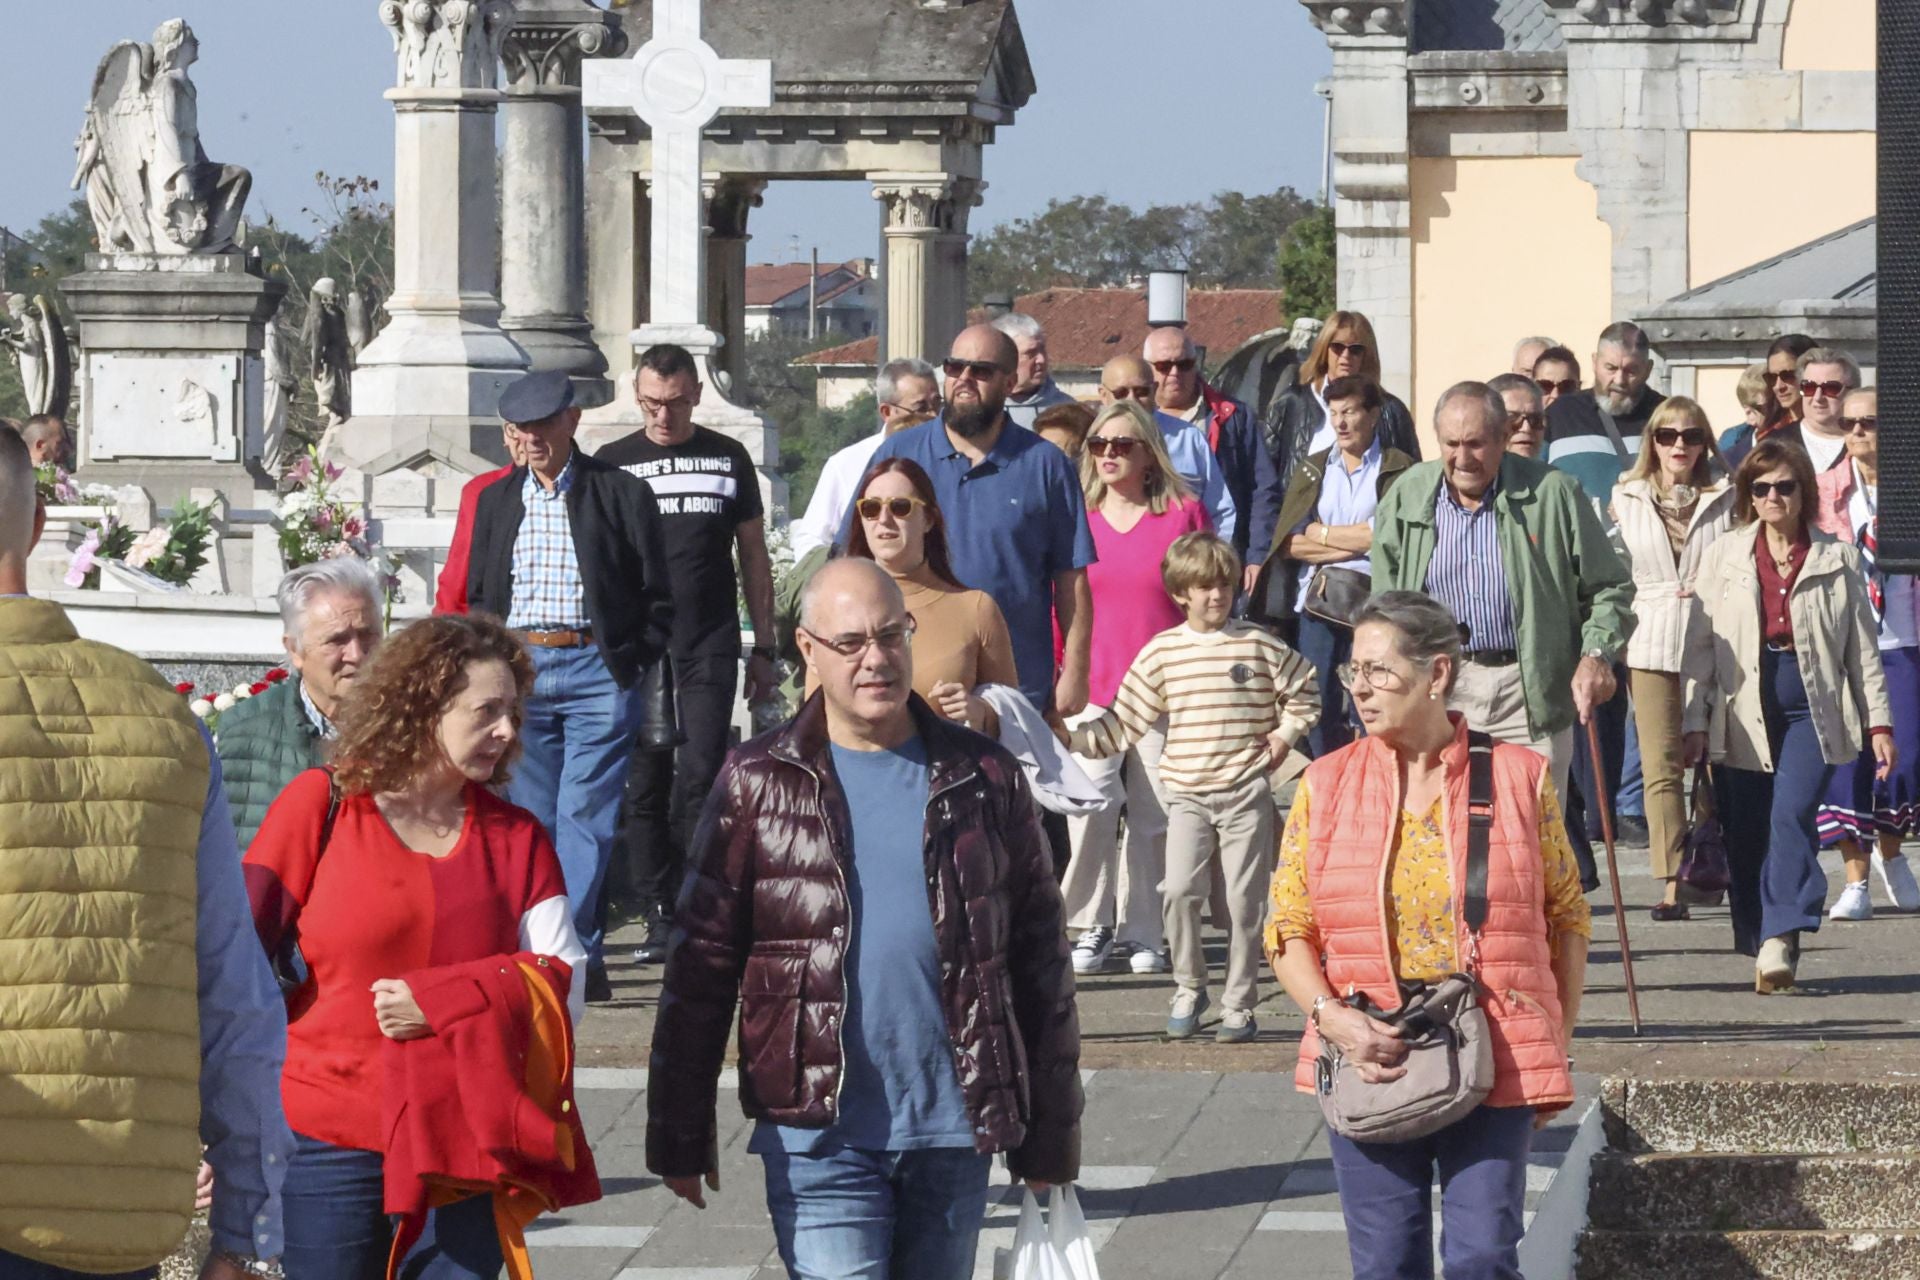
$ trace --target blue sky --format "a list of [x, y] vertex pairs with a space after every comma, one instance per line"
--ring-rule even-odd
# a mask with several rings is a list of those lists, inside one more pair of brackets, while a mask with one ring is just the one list
[[[1099, 193], [1136, 205], [1200, 200], [1218, 190], [1266, 191], [1287, 183], [1310, 195], [1318, 188], [1322, 106], [1311, 87], [1331, 66], [1326, 45], [1296, 0], [1016, 0], [1041, 90], [986, 156], [987, 198], [974, 215], [975, 231], [1043, 209], [1048, 199]], [[392, 164], [391, 110], [381, 95], [392, 83], [391, 43], [368, 0], [9, 0], [6, 124], [0, 131], [0, 224], [21, 233], [64, 204], [90, 77], [101, 55], [118, 38], [146, 39], [166, 17], [185, 17], [202, 37], [202, 61], [196, 68], [203, 138], [213, 160], [250, 166], [256, 179], [249, 211], [304, 230], [316, 172], [390, 179]], [[871, 255], [876, 217], [868, 188], [858, 183], [785, 183], [772, 186], [752, 225], [754, 261], [790, 260], [817, 245], [825, 259]]]

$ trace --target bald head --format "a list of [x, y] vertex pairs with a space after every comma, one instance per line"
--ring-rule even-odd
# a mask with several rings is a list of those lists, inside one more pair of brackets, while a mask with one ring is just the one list
[[36, 495], [34, 466], [27, 445], [18, 432], [11, 428], [0, 428], [0, 594], [25, 594], [25, 562], [37, 538], [43, 518]]
[[901, 614], [905, 612], [904, 598], [894, 578], [873, 560], [857, 556], [844, 556], [829, 561], [816, 572], [803, 589], [800, 600], [800, 626], [821, 635], [831, 637], [846, 629], [838, 625], [839, 611], [845, 607], [896, 607]]
[[871, 559], [848, 557], [830, 561], [810, 580], [802, 594], [799, 645], [810, 672], [817, 681], [824, 701], [829, 736], [836, 745], [867, 749], [895, 745], [913, 732], [909, 703], [912, 687], [911, 619], [895, 579]]
[[991, 324], [977, 324], [965, 328], [955, 338], [949, 351], [954, 359], [992, 362], [1009, 375], [1015, 371], [1019, 362], [1019, 351], [1014, 339]]
[[1178, 415], [1186, 415], [1200, 398], [1201, 381], [1196, 348], [1185, 329], [1174, 326], [1163, 326], [1149, 331], [1143, 347], [1144, 360], [1149, 364], [1156, 383], [1156, 399], [1159, 409]]
[[1103, 366], [1099, 389], [1101, 402], [1108, 404], [1125, 399], [1135, 400], [1151, 405], [1155, 395], [1155, 385], [1152, 368], [1144, 358], [1131, 355], [1120, 355], [1112, 358]]

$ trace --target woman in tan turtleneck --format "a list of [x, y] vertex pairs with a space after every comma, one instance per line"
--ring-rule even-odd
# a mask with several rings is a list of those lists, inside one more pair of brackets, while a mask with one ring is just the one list
[[[998, 605], [984, 592], [966, 589], [955, 580], [949, 559], [945, 527], [929, 478], [918, 464], [902, 457], [879, 461], [864, 478], [855, 501], [855, 514], [845, 554], [873, 559], [897, 581], [916, 627], [912, 638], [913, 688], [941, 714], [991, 736], [997, 732], [997, 716], [972, 690], [985, 683], [1019, 686], [1009, 633]], [[809, 674], [806, 693], [810, 696], [817, 684]]]

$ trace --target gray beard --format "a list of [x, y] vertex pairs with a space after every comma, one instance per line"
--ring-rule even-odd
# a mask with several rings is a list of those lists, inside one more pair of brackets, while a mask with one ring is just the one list
[[1596, 392], [1597, 403], [1611, 416], [1620, 417], [1629, 414], [1637, 404], [1640, 397], [1638, 393], [1625, 398], [1602, 392]]
[[946, 426], [968, 440], [976, 439], [991, 430], [1001, 417], [1005, 403], [1004, 399], [996, 402], [981, 401], [973, 408], [960, 408], [951, 404], [947, 406], [944, 420]]

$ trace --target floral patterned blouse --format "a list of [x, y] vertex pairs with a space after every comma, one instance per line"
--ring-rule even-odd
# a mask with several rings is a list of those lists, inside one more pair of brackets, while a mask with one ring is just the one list
[[[1441, 824], [1441, 800], [1437, 797], [1425, 814], [1416, 815], [1402, 809], [1397, 837], [1388, 855], [1387, 923], [1396, 975], [1404, 981], [1437, 982], [1457, 970], [1450, 861]], [[1289, 938], [1304, 938], [1317, 949], [1321, 946], [1307, 886], [1306, 863], [1310, 798], [1308, 782], [1301, 780], [1282, 836], [1265, 938], [1268, 955], [1278, 955]], [[1550, 941], [1565, 932], [1591, 938], [1590, 910], [1580, 886], [1578, 869], [1551, 781], [1543, 778], [1540, 802], [1539, 841], [1545, 866], [1547, 931]]]

